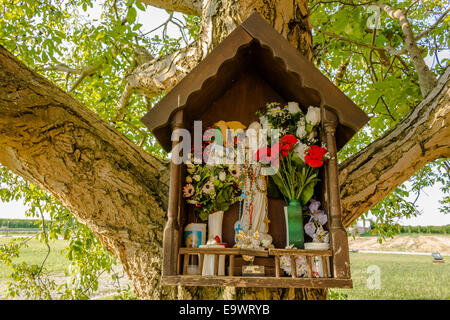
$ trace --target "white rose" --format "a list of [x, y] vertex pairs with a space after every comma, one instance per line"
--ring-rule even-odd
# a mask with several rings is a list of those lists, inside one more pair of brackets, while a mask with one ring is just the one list
[[223, 171], [219, 173], [219, 179], [220, 181], [224, 181], [226, 178], [226, 173]]
[[201, 177], [199, 175], [195, 175], [194, 174], [193, 179], [198, 182], [199, 180], [200, 182]]
[[308, 146], [300, 142], [299, 142], [295, 148], [294, 151], [298, 154], [300, 158], [301, 158], [304, 162], [305, 152]]
[[318, 107], [309, 106], [306, 116], [306, 121], [310, 124], [314, 126], [320, 123], [321, 116], [320, 115], [320, 108]]
[[267, 119], [263, 116], [262, 115], [259, 119], [263, 129], [265, 129], [269, 130], [271, 128], [270, 124]]
[[307, 133], [306, 128], [307, 127], [299, 122], [296, 124], [298, 125], [297, 129], [296, 134], [298, 138], [303, 138]]
[[299, 112], [301, 111], [297, 102], [288, 102], [288, 106], [287, 107], [290, 114], [294, 114]]

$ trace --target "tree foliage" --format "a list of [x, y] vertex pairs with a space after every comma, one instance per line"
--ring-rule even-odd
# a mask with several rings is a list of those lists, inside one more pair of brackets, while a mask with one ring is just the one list
[[[138, 66], [176, 51], [194, 41], [199, 35], [200, 18], [166, 11], [167, 21], [152, 30], [142, 23], [144, 17], [155, 9], [135, 0], [0, 0], [0, 43], [31, 68], [36, 70], [81, 102], [119, 130], [129, 139], [149, 152], [162, 157], [167, 156], [139, 120], [160, 97], [148, 98], [138, 93], [130, 95], [124, 115], [119, 121], [116, 117], [117, 106], [126, 85], [124, 78]], [[314, 39], [315, 64], [371, 117], [369, 125], [359, 132], [339, 154], [340, 160], [347, 158], [381, 136], [396, 124], [420, 102], [422, 98], [418, 75], [410, 58], [405, 52], [404, 37], [400, 23], [375, 6], [378, 2], [335, 0], [320, 1], [312, 0], [310, 5]], [[26, 215], [43, 220], [44, 213], [50, 217], [51, 222], [37, 237], [48, 246], [55, 239], [61, 236], [69, 240], [69, 245], [65, 252], [71, 263], [67, 273], [70, 277], [69, 283], [59, 286], [44, 277], [45, 262], [40, 267], [14, 263], [12, 258], [19, 256], [21, 247], [24, 243], [16, 240], [0, 248], [0, 260], [12, 269], [9, 293], [12, 297], [20, 292], [30, 297], [41, 298], [86, 299], [97, 289], [99, 274], [110, 271], [116, 262], [90, 230], [76, 220], [71, 213], [43, 190], [13, 174], [4, 167], [0, 167], [0, 200], [7, 201], [22, 199], [30, 208]], [[438, 77], [449, 64], [448, 53], [450, 44], [448, 6], [445, 0], [404, 1], [391, 0], [382, 2], [406, 12], [418, 44], [431, 61], [431, 72]], [[424, 187], [439, 183], [445, 193], [449, 192], [450, 161], [441, 159], [424, 167], [406, 184], [400, 186], [367, 214], [373, 221], [379, 234], [385, 237], [400, 231], [397, 221], [399, 217], [411, 217], [419, 214], [414, 202], [407, 199], [412, 193], [418, 195]], [[442, 213], [449, 212], [449, 196], [442, 200]], [[167, 31], [174, 26], [178, 34]]]

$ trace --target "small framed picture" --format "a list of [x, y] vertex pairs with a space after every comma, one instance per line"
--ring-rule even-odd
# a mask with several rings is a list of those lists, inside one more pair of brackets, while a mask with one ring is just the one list
[[198, 230], [185, 230], [184, 233], [184, 242], [186, 247], [191, 248], [198, 248], [202, 243], [202, 235], [203, 237], [202, 231]]

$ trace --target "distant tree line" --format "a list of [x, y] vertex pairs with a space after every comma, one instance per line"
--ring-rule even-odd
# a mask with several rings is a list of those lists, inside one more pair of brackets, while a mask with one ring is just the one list
[[[396, 233], [409, 234], [450, 234], [450, 225], [444, 225], [442, 226], [400, 226], [396, 227]], [[376, 232], [371, 223], [370, 229], [363, 233], [359, 235], [361, 236], [378, 236], [377, 232]]]
[[442, 226], [402, 226], [400, 232], [403, 233], [411, 233], [432, 234], [450, 234], [450, 225], [446, 225]]
[[32, 220], [28, 219], [0, 219], [0, 228], [24, 228], [22, 229], [40, 228], [40, 224], [41, 220], [35, 219]]

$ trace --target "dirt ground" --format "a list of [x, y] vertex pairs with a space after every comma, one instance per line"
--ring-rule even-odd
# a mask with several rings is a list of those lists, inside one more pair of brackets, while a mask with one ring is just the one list
[[369, 250], [392, 251], [415, 252], [424, 252], [429, 253], [438, 252], [446, 255], [450, 255], [450, 235], [421, 235], [398, 235], [391, 239], [386, 239], [380, 244], [377, 237], [356, 237], [354, 240], [351, 236], [349, 239], [349, 250]]

